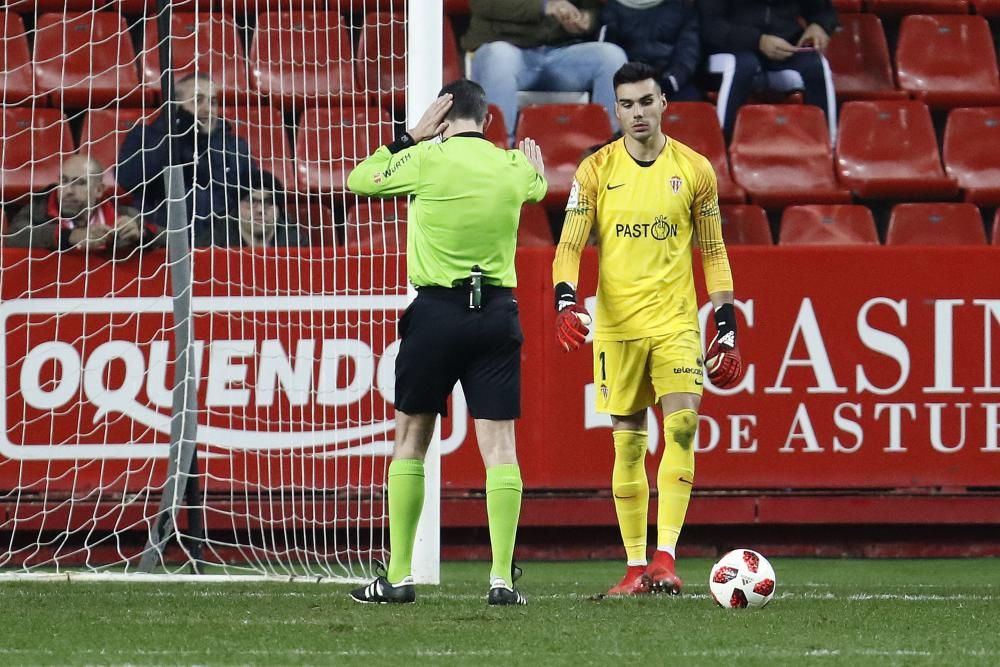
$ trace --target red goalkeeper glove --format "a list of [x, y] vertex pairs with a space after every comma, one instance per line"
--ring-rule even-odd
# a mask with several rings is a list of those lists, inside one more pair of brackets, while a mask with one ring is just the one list
[[584, 307], [576, 303], [576, 296], [575, 289], [568, 282], [560, 282], [555, 287], [557, 316], [556, 321], [556, 340], [565, 351], [577, 350], [585, 341], [592, 319], [590, 315]]
[[727, 303], [716, 309], [715, 316], [717, 332], [709, 346], [706, 355], [705, 364], [709, 379], [716, 387], [724, 389], [730, 388], [738, 384], [744, 374], [742, 359], [736, 344], [736, 325], [735, 310], [732, 304]]

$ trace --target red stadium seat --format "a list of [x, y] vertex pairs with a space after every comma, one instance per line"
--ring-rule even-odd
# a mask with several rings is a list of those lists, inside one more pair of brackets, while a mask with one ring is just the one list
[[484, 133], [484, 137], [499, 147], [505, 149], [509, 148], [508, 141], [508, 136], [505, 127], [505, 122], [502, 110], [494, 104], [490, 104], [487, 112], [493, 116], [490, 122], [486, 127]]
[[298, 185], [306, 191], [316, 193], [345, 192], [347, 175], [358, 163], [382, 145], [392, 141], [392, 124], [388, 113], [375, 108], [352, 108], [337, 110], [315, 108], [304, 111], [299, 119], [295, 148], [295, 157]]
[[992, 244], [996, 246], [1000, 246], [1000, 209], [997, 209], [994, 216], [992, 228]]
[[837, 157], [838, 171], [841, 182], [863, 198], [935, 199], [950, 198], [958, 194], [958, 186], [955, 180], [945, 175], [941, 163], [935, 134], [927, 107], [920, 101], [859, 101], [846, 103], [841, 110], [841, 129], [837, 144]]
[[529, 105], [521, 109], [516, 130], [516, 142], [528, 136], [539, 142], [544, 154], [546, 175], [549, 187], [544, 203], [549, 208], [561, 207], [565, 205], [575, 173], [584, 153], [592, 146], [606, 142], [612, 134], [610, 121], [603, 106], [595, 104], [553, 104], [549, 105]]
[[470, 13], [469, 0], [444, 0], [444, 10], [446, 15], [467, 15]]
[[743, 203], [747, 197], [745, 191], [732, 180], [724, 139], [715, 109], [712, 105], [702, 102], [675, 102], [669, 104], [663, 116], [661, 125], [664, 133], [697, 151], [709, 159], [716, 172], [720, 203]]
[[834, 9], [840, 14], [861, 12], [863, 8], [862, 5], [862, 0], [833, 0]]
[[935, 203], [913, 204], [897, 204], [892, 210], [887, 232], [886, 245], [985, 245], [986, 241], [982, 219], [976, 206], [969, 203]]
[[[214, 13], [178, 13], [172, 13], [172, 28], [171, 55], [176, 78], [180, 79], [196, 71], [210, 76], [216, 85], [216, 93], [226, 100], [232, 101], [241, 99], [246, 103], [249, 85], [248, 67], [240, 30], [233, 21], [233, 17], [222, 12]], [[146, 19], [143, 46], [141, 57], [144, 86], [160, 95], [160, 68], [157, 25], [155, 15]]]
[[277, 110], [267, 106], [247, 106], [238, 104], [224, 106], [221, 112], [222, 117], [230, 123], [236, 134], [246, 139], [249, 145], [251, 155], [261, 168], [269, 172], [279, 180], [285, 188], [291, 190], [295, 189], [296, 179], [291, 147], [282, 114]]
[[117, 13], [107, 12], [83, 12], [62, 14], [42, 14], [35, 28], [34, 51], [35, 76], [38, 94], [48, 96], [52, 105], [77, 108], [98, 107], [114, 103], [129, 106], [142, 104], [144, 91], [140, 86], [136, 66], [136, 56], [124, 18]]
[[840, 16], [841, 27], [833, 34], [825, 55], [832, 71], [837, 98], [842, 101], [858, 99], [904, 99], [908, 97], [907, 92], [896, 89], [894, 81], [889, 51], [881, 22], [877, 16], [870, 14], [848, 14]]
[[861, 244], [878, 245], [879, 241], [872, 212], [866, 207], [855, 205], [814, 205], [810, 206], [791, 206], [785, 209], [782, 216], [779, 235], [779, 245], [854, 245]]
[[354, 68], [352, 63], [353, 48], [347, 28], [343, 25], [339, 13], [307, 12], [290, 13], [272, 12], [260, 14], [257, 20], [257, 28], [251, 44], [249, 58], [255, 89], [275, 102], [288, 105], [296, 101], [313, 101], [319, 98], [340, 97], [352, 102], [355, 97]]
[[522, 206], [516, 244], [520, 247], [550, 247], [554, 245], [552, 233], [547, 214], [543, 206], [536, 204], [527, 203]]
[[286, 217], [290, 220], [294, 220], [299, 229], [301, 236], [308, 237], [314, 247], [336, 248], [338, 244], [336, 233], [335, 216], [329, 208], [307, 197], [299, 197], [289, 196], [286, 205]]
[[976, 12], [980, 15], [991, 18], [996, 17], [1000, 17], [1000, 0], [971, 0], [972, 4], [975, 8]]
[[943, 158], [948, 175], [956, 179], [963, 190], [965, 200], [983, 206], [1000, 206], [1000, 154], [997, 149], [1000, 144], [1000, 107], [954, 109], [949, 114], [944, 137]]
[[58, 181], [60, 176], [61, 160], [75, 149], [68, 122], [58, 109], [8, 107], [0, 110], [0, 194], [6, 202], [30, 192], [39, 190]]
[[[149, 9], [155, 14], [157, 0], [7, 0], [5, 4], [10, 8], [22, 13], [30, 13], [34, 11], [41, 13], [47, 12], [80, 11], [92, 10], [96, 7], [111, 7], [125, 14], [141, 14]], [[203, 10], [224, 6], [228, 7], [234, 5], [234, 0], [171, 0], [171, 5], [175, 11], [192, 11], [197, 7]], [[243, 4], [252, 4], [260, 0], [243, 0]]]
[[1000, 104], [1000, 78], [994, 46], [987, 21], [981, 16], [907, 16], [902, 20], [896, 54], [899, 87], [936, 109], [958, 106], [976, 106]]
[[[92, 10], [97, 6], [111, 4], [106, 2], [95, 2], [95, 0], [7, 0], [4, 5], [7, 9], [24, 14], [51, 12], [81, 11]], [[148, 0], [154, 3], [155, 0]]]
[[406, 84], [406, 26], [402, 14], [382, 13], [371, 13], [365, 16], [365, 22], [357, 49], [357, 65], [356, 74], [360, 89], [368, 94], [369, 103], [373, 104], [394, 105], [400, 108], [405, 104]]
[[406, 237], [407, 207], [405, 200], [384, 200], [356, 206], [348, 213], [345, 232], [348, 253], [366, 256], [385, 254], [400, 254], [406, 251]]
[[80, 146], [77, 152], [94, 158], [106, 168], [104, 182], [107, 187], [115, 187], [114, 168], [118, 161], [119, 150], [127, 134], [136, 124], [149, 122], [158, 114], [158, 110], [150, 110], [123, 108], [89, 110], [84, 117], [80, 137]]
[[759, 206], [752, 204], [748, 205], [721, 205], [721, 211], [723, 238], [726, 245], [772, 245], [773, 241], [768, 220], [764, 209]]
[[33, 90], [33, 78], [28, 43], [22, 18], [17, 14], [10, 12], [0, 12], [0, 74], [0, 104], [5, 106], [20, 104], [32, 100]]
[[729, 152], [735, 181], [749, 192], [752, 202], [768, 208], [795, 204], [818, 203], [850, 203], [851, 197], [848, 191], [841, 188], [834, 177], [833, 160], [826, 120], [820, 108], [810, 105], [751, 105], [740, 108]]
[[969, 14], [969, 0], [867, 0], [867, 10], [880, 15], [897, 17], [912, 14]]

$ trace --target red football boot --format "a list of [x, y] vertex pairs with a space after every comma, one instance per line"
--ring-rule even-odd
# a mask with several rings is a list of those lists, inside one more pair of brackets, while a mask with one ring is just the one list
[[680, 594], [683, 584], [682, 580], [678, 577], [675, 571], [675, 558], [666, 552], [657, 550], [645, 573], [648, 580], [651, 591], [655, 593], [665, 593], [673, 595]]
[[620, 582], [608, 591], [608, 595], [613, 596], [625, 596], [647, 594], [651, 592], [650, 582], [646, 574], [646, 566], [637, 565], [639, 566], [628, 566], [626, 573]]

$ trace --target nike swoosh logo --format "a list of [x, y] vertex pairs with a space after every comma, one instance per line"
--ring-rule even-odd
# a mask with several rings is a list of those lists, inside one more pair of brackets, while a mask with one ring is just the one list
[[613, 190], [624, 186], [626, 184], [622, 184], [614, 185], [608, 184], [607, 186], [607, 190]]
[[693, 486], [693, 482], [682, 477], [679, 477], [678, 480], [679, 481], [683, 483], [688, 484]]
[[702, 386], [703, 384], [703, 382], [698, 380], [694, 380], [694, 383], [698, 386]]

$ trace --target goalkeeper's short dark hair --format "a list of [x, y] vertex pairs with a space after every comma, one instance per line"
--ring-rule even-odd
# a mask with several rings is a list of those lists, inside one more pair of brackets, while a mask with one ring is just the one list
[[615, 90], [622, 84], [635, 83], [651, 79], [660, 87], [659, 74], [657, 69], [651, 66], [641, 62], [628, 62], [620, 67], [614, 75], [613, 80], [613, 86]]
[[463, 78], [448, 83], [439, 91], [439, 96], [450, 93], [453, 97], [452, 106], [446, 118], [452, 120], [464, 119], [472, 120], [478, 124], [484, 124], [488, 108], [485, 91], [481, 85], [476, 82]]

